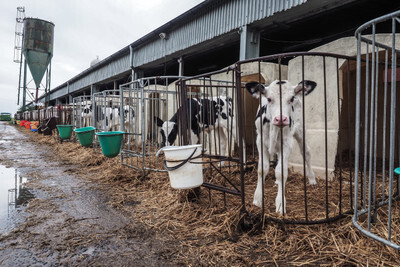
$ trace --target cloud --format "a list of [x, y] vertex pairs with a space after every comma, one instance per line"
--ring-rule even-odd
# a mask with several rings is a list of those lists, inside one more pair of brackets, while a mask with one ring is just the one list
[[0, 48], [2, 52], [0, 56], [0, 89], [2, 93], [0, 100], [0, 111], [16, 112], [17, 108], [16, 104], [19, 73], [19, 64], [13, 63], [15, 20], [18, 6], [25, 6], [26, 16], [50, 21], [55, 24], [54, 41], [54, 53], [52, 63], [52, 88], [56, 87], [90, 67], [90, 62], [98, 56], [103, 59], [109, 56], [176, 17], [202, 1], [202, 0], [98, 0], [42, 0], [38, 1], [26, 0], [2, 0], [0, 4]]

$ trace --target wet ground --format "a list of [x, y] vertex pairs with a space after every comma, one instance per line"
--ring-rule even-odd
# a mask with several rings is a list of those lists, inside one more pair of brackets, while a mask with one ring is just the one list
[[46, 266], [69, 265], [165, 266], [170, 264], [162, 260], [157, 251], [161, 244], [133, 221], [131, 217], [115, 209], [108, 204], [107, 196], [86, 181], [68, 171], [72, 168], [78, 168], [59, 161], [57, 155], [50, 154], [48, 147], [36, 144], [30, 140], [28, 135], [16, 127], [3, 122], [0, 126], [0, 266]]

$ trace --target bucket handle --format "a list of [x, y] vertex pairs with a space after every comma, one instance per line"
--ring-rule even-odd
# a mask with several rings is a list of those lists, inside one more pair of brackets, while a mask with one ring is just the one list
[[[165, 164], [168, 162], [164, 159], [163, 161], [163, 165], [166, 170], [169, 171], [177, 170], [178, 169], [188, 162], [190, 160], [191, 160], [197, 150], [197, 147], [196, 147], [193, 152], [188, 158], [184, 160], [179, 164], [175, 166], [171, 167], [169, 167]], [[174, 162], [172, 161], [171, 161], [169, 162]]]

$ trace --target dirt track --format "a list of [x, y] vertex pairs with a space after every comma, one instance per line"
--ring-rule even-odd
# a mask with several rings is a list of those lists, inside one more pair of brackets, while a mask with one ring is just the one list
[[83, 180], [70, 173], [70, 170], [79, 167], [63, 163], [58, 160], [58, 155], [53, 155], [47, 146], [40, 146], [31, 141], [27, 134], [15, 127], [2, 123], [0, 127], [0, 163], [8, 167], [17, 168], [21, 175], [35, 178], [26, 185], [37, 198], [30, 201], [25, 213], [19, 215], [25, 217], [24, 222], [16, 226], [14, 230], [0, 237], [0, 266], [7, 266], [56, 265], [60, 264], [77, 265], [164, 266], [169, 264], [161, 259], [159, 255], [161, 243], [148, 236], [141, 227], [137, 227], [130, 217], [111, 207], [105, 194]]

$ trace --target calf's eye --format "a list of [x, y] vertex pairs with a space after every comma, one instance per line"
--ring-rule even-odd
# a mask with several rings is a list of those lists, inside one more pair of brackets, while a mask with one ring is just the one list
[[273, 101], [272, 100], [272, 99], [268, 97], [267, 100], [269, 102]]

